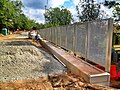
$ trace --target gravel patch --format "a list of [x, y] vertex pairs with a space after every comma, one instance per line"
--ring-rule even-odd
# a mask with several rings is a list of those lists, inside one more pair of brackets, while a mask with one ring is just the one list
[[48, 53], [42, 50], [37, 48], [34, 46], [6, 46], [2, 45], [4, 46], [0, 46], [0, 81], [4, 82], [9, 81], [17, 80], [32, 79], [36, 79], [40, 77], [44, 77], [50, 75], [58, 74], [62, 74], [66, 72], [66, 68], [51, 55]]

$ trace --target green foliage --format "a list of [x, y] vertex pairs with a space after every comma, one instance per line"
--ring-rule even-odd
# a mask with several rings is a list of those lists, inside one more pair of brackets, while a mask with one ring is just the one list
[[117, 40], [116, 44], [120, 44], [120, 34], [116, 34]]
[[[114, 8], [113, 12], [113, 16], [116, 24], [117, 23], [120, 21], [120, 3], [119, 3], [115, 1], [105, 1], [104, 6], [108, 7], [110, 10], [110, 8]], [[119, 28], [118, 26], [117, 28]]]
[[85, 0], [82, 4], [81, 6], [83, 10], [82, 11], [80, 16], [79, 17], [79, 18], [82, 22], [96, 20], [97, 19], [100, 13], [100, 5], [99, 4], [95, 4], [94, 1], [95, 0]]
[[[120, 21], [120, 3], [118, 3], [115, 1], [105, 1], [104, 6], [108, 7], [110, 10], [110, 8], [114, 8], [113, 12], [114, 22], [115, 23], [119, 23]], [[116, 34], [113, 35], [113, 45], [116, 44], [120, 44], [120, 35], [116, 33]], [[116, 26], [116, 30], [120, 30], [120, 26]]]
[[113, 16], [115, 20], [115, 21], [117, 24], [120, 20], [120, 5], [119, 5], [115, 6], [115, 7], [113, 11]]
[[73, 20], [72, 15], [70, 11], [63, 7], [61, 8], [58, 7], [54, 8], [49, 8], [45, 14], [44, 15], [46, 20], [48, 24], [44, 25], [48, 27], [53, 26], [66, 25], [71, 24], [71, 23]]
[[118, 5], [120, 4], [115, 2], [117, 1], [107, 1], [105, 0], [104, 6], [107, 6], [109, 9], [116, 6], [117, 5]]
[[120, 26], [117, 26], [116, 29], [119, 30], [120, 30]]
[[22, 9], [23, 5], [21, 1], [22, 0], [0, 0], [0, 33], [2, 29], [2, 28], [6, 27], [5, 28], [17, 30], [17, 29], [26, 30], [39, 29], [43, 27], [39, 26], [41, 25], [37, 23], [33, 20], [31, 20], [23, 14]]
[[[12, 15], [14, 11], [13, 10], [13, 6], [10, 2], [9, 0], [0, 0], [0, 26], [2, 27], [6, 27], [11, 26], [12, 27], [13, 26], [11, 22], [10, 24], [11, 19], [13, 16]], [[11, 8], [11, 9], [10, 10], [10, 8]]]
[[118, 33], [113, 33], [113, 36], [112, 45], [116, 45], [120, 44], [120, 34]]

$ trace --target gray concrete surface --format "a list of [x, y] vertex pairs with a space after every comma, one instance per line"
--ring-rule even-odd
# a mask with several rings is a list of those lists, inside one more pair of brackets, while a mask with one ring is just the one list
[[53, 56], [46, 52], [41, 49], [35, 48], [37, 47], [30, 45], [32, 46], [23, 46], [25, 45], [21, 46], [13, 45], [12, 46], [8, 45], [1, 45], [0, 48], [0, 81], [4, 82], [9, 81], [17, 80], [30, 79], [36, 79], [40, 77], [44, 77], [49, 75], [60, 74], [65, 73], [66, 69], [61, 63], [56, 60]]

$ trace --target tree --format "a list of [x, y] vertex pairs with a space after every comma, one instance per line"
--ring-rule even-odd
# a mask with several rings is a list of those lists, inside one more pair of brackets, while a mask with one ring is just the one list
[[12, 23], [10, 23], [12, 16], [13, 11], [10, 10], [14, 8], [13, 7], [9, 1], [5, 0], [0, 0], [0, 29], [7, 26], [13, 26]]
[[[0, 31], [3, 27], [10, 28], [15, 28], [13, 27], [17, 24], [16, 23], [20, 22], [17, 20], [19, 20], [18, 17], [19, 17], [21, 13], [20, 14], [22, 6], [22, 2], [17, 0], [18, 1], [4, 0], [0, 0]], [[16, 22], [17, 21], [19, 22]]]
[[33, 27], [37, 25], [34, 20], [31, 20], [23, 14], [22, 9], [23, 5], [21, 1], [19, 0], [0, 0], [0, 33], [3, 27], [4, 29], [4, 27], [9, 29], [13, 29], [15, 30], [20, 29], [25, 30], [23, 29], [32, 30]]
[[30, 19], [23, 14], [20, 14], [19, 19], [18, 17], [19, 21], [18, 19], [19, 23], [18, 24], [17, 22], [15, 27], [19, 28], [17, 29], [26, 30], [32, 30], [35, 25], [36, 27], [36, 25], [35, 21]]
[[[115, 22], [115, 23], [119, 23], [120, 21], [120, 3], [119, 3], [115, 1], [105, 1], [104, 6], [108, 7], [109, 9], [112, 8], [113, 8], [113, 15]], [[118, 29], [120, 28], [118, 27], [117, 27]]]
[[[110, 9], [110, 8], [113, 8], [113, 17], [114, 17], [114, 23], [117, 24], [115, 25], [116, 28], [116, 30], [120, 30], [120, 27], [118, 23], [120, 23], [120, 3], [117, 2], [116, 1], [105, 1], [104, 6], [108, 7]], [[120, 43], [120, 35], [116, 33], [113, 35], [113, 46], [114, 44], [119, 44]], [[116, 25], [118, 25], [116, 26]]]
[[55, 8], [49, 8], [47, 11], [44, 15], [47, 21], [47, 24], [48, 22], [50, 26], [54, 26], [65, 25], [71, 24], [71, 23], [73, 20], [72, 15], [70, 11], [63, 7], [61, 8], [57, 7]]
[[[82, 7], [81, 15], [78, 16], [81, 22], [82, 20], [82, 22], [89, 21], [96, 20], [98, 17], [100, 13], [100, 5], [99, 4], [95, 4], [94, 1], [95, 0], [83, 0], [85, 1], [81, 3], [81, 9]], [[78, 8], [77, 9], [78, 11]]]
[[13, 6], [15, 11], [13, 17], [12, 21], [13, 21], [14, 26], [15, 30], [20, 29], [20, 28], [22, 24], [21, 19], [23, 18], [21, 18], [23, 14], [22, 13], [22, 9], [23, 5], [21, 1], [19, 0], [14, 0], [16, 1], [11, 1], [11, 2]]
[[26, 30], [38, 29], [43, 28], [44, 25], [42, 25], [38, 23], [37, 24], [35, 20], [32, 20], [25, 16], [22, 11], [22, 7], [24, 7], [21, 1], [22, 0], [0, 0], [0, 33], [3, 27], [4, 29], [4, 27], [8, 29], [17, 30], [17, 29]]
[[109, 9], [116, 6], [117, 5], [118, 5], [120, 4], [115, 2], [117, 1], [107, 1], [105, 0], [104, 5], [105, 7], [106, 5]]
[[115, 6], [115, 7], [113, 11], [113, 17], [115, 18], [115, 22], [118, 23], [120, 22], [120, 5], [119, 5]]

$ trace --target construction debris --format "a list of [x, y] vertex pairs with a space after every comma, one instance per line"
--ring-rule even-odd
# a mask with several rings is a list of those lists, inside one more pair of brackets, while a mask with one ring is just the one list
[[64, 74], [60, 75], [48, 76], [48, 78], [40, 78], [36, 80], [21, 80], [5, 83], [0, 83], [0, 90], [115, 90], [115, 89], [103, 86], [91, 84], [87, 83], [81, 78], [80, 77], [73, 74]]

